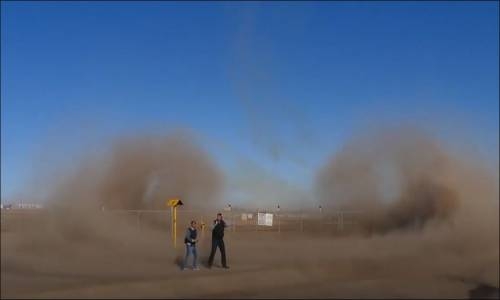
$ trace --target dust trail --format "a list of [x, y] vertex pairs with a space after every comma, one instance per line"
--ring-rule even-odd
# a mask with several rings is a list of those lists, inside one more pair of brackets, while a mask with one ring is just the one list
[[[331, 159], [318, 174], [316, 188], [323, 205], [361, 211], [360, 224], [361, 230], [371, 236], [371, 240], [395, 246], [402, 254], [414, 253], [414, 260], [422, 262], [421, 270], [413, 270], [424, 275], [432, 269], [439, 273], [461, 277], [498, 287], [499, 243], [499, 194], [497, 177], [488, 170], [484, 163], [475, 158], [455, 155], [431, 135], [413, 128], [400, 128], [369, 133], [352, 140]], [[365, 254], [375, 260], [379, 259], [373, 248], [368, 248]], [[440, 267], [431, 266], [428, 261], [439, 261]]]
[[445, 220], [452, 216], [459, 206], [461, 201], [456, 188], [450, 181], [454, 162], [452, 157], [445, 151], [437, 141], [414, 129], [405, 129], [380, 132], [371, 136], [363, 136], [346, 145], [319, 173], [317, 186], [320, 196], [325, 204], [335, 204], [341, 207], [371, 212], [365, 216], [363, 224], [367, 230], [381, 232], [417, 225], [419, 226], [430, 220]]
[[258, 20], [260, 11], [258, 5], [244, 10], [234, 44], [234, 58], [235, 62], [232, 67], [232, 85], [241, 107], [249, 128], [249, 135], [253, 145], [264, 152], [274, 162], [287, 160], [301, 167], [307, 167], [303, 152], [306, 146], [319, 141], [314, 140], [314, 134], [305, 107], [301, 107], [283, 92], [286, 88], [286, 84], [276, 70], [269, 68], [270, 62], [280, 58], [272, 50], [272, 40], [264, 46], [257, 41], [260, 34]]

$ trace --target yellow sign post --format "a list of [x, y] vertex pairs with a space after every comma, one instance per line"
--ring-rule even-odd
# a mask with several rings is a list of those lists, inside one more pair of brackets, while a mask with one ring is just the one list
[[166, 204], [171, 207], [171, 217], [172, 221], [171, 228], [171, 235], [173, 240], [174, 248], [176, 248], [176, 235], [177, 229], [176, 231], [177, 221], [176, 212], [177, 206], [183, 205], [182, 201], [179, 199], [169, 199]]

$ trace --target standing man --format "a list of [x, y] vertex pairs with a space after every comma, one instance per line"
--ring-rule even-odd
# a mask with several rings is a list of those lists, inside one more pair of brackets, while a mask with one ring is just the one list
[[223, 239], [224, 235], [224, 228], [227, 226], [223, 218], [221, 213], [217, 213], [217, 219], [213, 221], [212, 230], [212, 246], [210, 256], [209, 255], [208, 267], [211, 268], [213, 261], [215, 253], [217, 247], [219, 247], [221, 254], [221, 260], [223, 268], [229, 269], [226, 262], [225, 247]]
[[195, 270], [200, 270], [197, 266], [197, 252], [196, 248], [197, 236], [196, 221], [192, 220], [194, 221], [191, 221], [190, 226], [186, 231], [184, 242], [186, 246], [186, 255], [183, 264], [182, 269], [185, 269], [187, 265], [188, 259], [191, 253], [193, 256], [193, 260], [192, 269]]

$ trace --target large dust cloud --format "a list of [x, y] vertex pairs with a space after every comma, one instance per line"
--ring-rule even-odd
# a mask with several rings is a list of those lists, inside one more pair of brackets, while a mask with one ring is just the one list
[[[181, 198], [186, 204], [187, 209], [205, 209], [216, 205], [223, 183], [223, 175], [211, 158], [196, 142], [192, 135], [187, 130], [178, 130], [166, 135], [140, 135], [119, 137], [102, 146], [105, 150], [97, 154], [86, 156], [78, 163], [74, 169], [55, 182], [48, 181], [49, 197], [46, 202], [47, 210], [51, 215], [49, 222], [53, 232], [62, 233], [64, 238], [73, 240], [100, 237], [105, 240], [119, 238], [120, 232], [126, 232], [127, 225], [115, 214], [108, 214], [100, 212], [123, 210], [166, 210], [166, 200], [176, 197]], [[131, 227], [136, 225], [132, 222]]]
[[[464, 171], [458, 171], [463, 162], [447, 152], [438, 140], [423, 132], [412, 128], [402, 128], [393, 130], [380, 131], [360, 136], [344, 146], [320, 171], [317, 178], [317, 188], [319, 197], [323, 204], [358, 211], [363, 214], [362, 223], [364, 229], [370, 232], [386, 232], [397, 229], [421, 227], [430, 221], [451, 221], [453, 217], [464, 201], [472, 201], [461, 194], [461, 188], [453, 178], [467, 175]], [[492, 201], [492, 195], [478, 194], [481, 199], [485, 197]]]
[[437, 274], [470, 284], [485, 282], [498, 288], [499, 275], [498, 271], [499, 201], [498, 174], [494, 174], [486, 163], [475, 157], [467, 157], [451, 150], [430, 133], [414, 128], [401, 128], [366, 131], [353, 139], [332, 156], [317, 174], [316, 189], [319, 200], [326, 207], [359, 212], [358, 228], [365, 238], [345, 237], [346, 244], [350, 240], [384, 244], [385, 253], [379, 253], [376, 247], [367, 246], [363, 255], [377, 261], [392, 251], [400, 253], [388, 260], [397, 261], [397, 255], [413, 256], [412, 261], [421, 267], [412, 269], [413, 274], [424, 277]]

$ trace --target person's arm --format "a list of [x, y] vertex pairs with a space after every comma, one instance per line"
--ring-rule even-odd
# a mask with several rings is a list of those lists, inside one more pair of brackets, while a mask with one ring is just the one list
[[188, 230], [187, 228], [185, 235], [185, 240], [190, 241], [191, 241], [190, 234], [189, 228]]
[[213, 230], [217, 224], [217, 220], [214, 220], [213, 224], [212, 224], [211, 229], [213, 232]]

